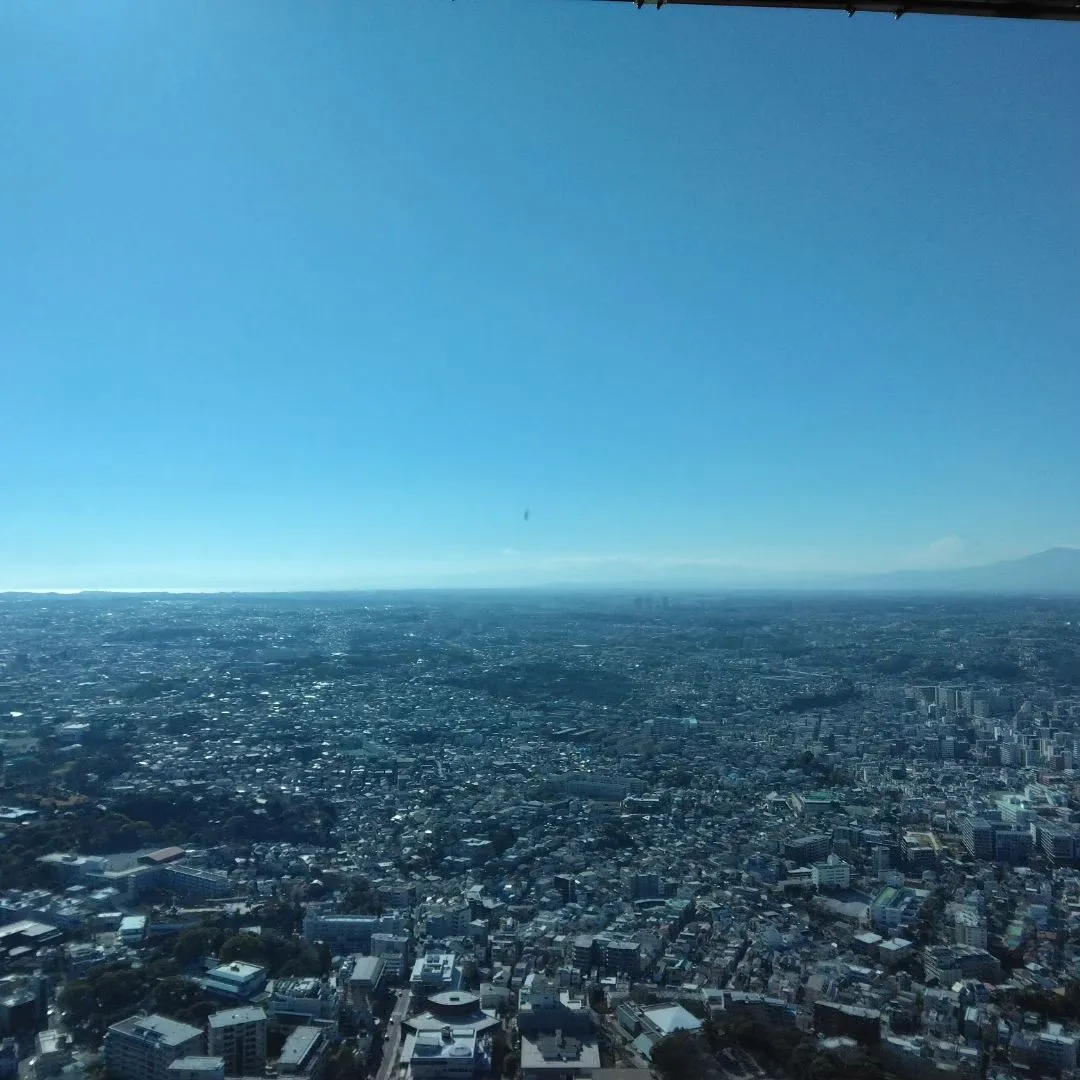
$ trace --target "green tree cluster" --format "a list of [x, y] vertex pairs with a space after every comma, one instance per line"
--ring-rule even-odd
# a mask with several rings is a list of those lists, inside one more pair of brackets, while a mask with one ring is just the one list
[[173, 976], [158, 981], [153, 987], [154, 1011], [199, 1027], [204, 1026], [209, 1015], [220, 1007], [220, 1003], [216, 1001], [210, 996], [194, 981], [181, 977]]
[[221, 945], [219, 956], [222, 962], [242, 961], [266, 967], [272, 977], [295, 976], [322, 976], [329, 972], [332, 957], [325, 946], [316, 946], [308, 942], [289, 937], [274, 931], [266, 930], [261, 933], [240, 932], [229, 937]]
[[1049, 992], [1026, 989], [1015, 992], [1010, 999], [1017, 1008], [1036, 1013], [1048, 1020], [1066, 1022], [1080, 1022], [1080, 983], [1071, 982], [1059, 992]]
[[101, 1039], [109, 1026], [129, 1016], [147, 1002], [151, 986], [151, 978], [146, 971], [126, 966], [111, 966], [90, 972], [84, 979], [69, 980], [59, 995], [58, 1004], [67, 1026], [77, 1040], [84, 1043], [95, 1043]]
[[680, 1031], [665, 1037], [652, 1050], [652, 1063], [664, 1080], [710, 1080], [721, 1077], [719, 1065], [706, 1040], [694, 1032]]
[[67, 794], [60, 805], [41, 799], [34, 802], [42, 808], [37, 818], [20, 828], [0, 850], [0, 880], [9, 888], [28, 888], [48, 883], [46, 871], [36, 862], [40, 856], [56, 851], [72, 851], [93, 855], [127, 852], [155, 845], [212, 845], [222, 843], [247, 844], [255, 842], [327, 842], [336, 823], [332, 807], [303, 799], [273, 798], [264, 808], [225, 794], [200, 798], [176, 793], [132, 792], [117, 797], [109, 804]]
[[324, 1080], [360, 1080], [361, 1072], [360, 1063], [356, 1054], [351, 1048], [343, 1045], [337, 1048], [327, 1059], [323, 1072]]
[[377, 899], [370, 881], [365, 878], [352, 878], [349, 883], [344, 896], [339, 906], [339, 910], [344, 914], [365, 915], [381, 914], [382, 906]]
[[700, 1032], [678, 1032], [664, 1038], [653, 1048], [652, 1061], [663, 1080], [706, 1080], [723, 1075], [733, 1054], [748, 1054], [773, 1073], [795, 1080], [884, 1080], [884, 1072], [879, 1062], [864, 1051], [842, 1056], [826, 1051], [814, 1038], [788, 1026], [768, 1023], [746, 1017], [707, 1019]]

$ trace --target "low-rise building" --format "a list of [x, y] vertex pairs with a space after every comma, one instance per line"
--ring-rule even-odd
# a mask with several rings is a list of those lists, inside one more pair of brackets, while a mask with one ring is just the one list
[[462, 986], [463, 976], [455, 954], [451, 953], [429, 953], [417, 959], [413, 967], [410, 979], [410, 988], [412, 992], [421, 996], [428, 996], [458, 989]]
[[1078, 1038], [1074, 1035], [1065, 1034], [1061, 1024], [1051, 1024], [1045, 1032], [1039, 1033], [1035, 1045], [1035, 1058], [1041, 1068], [1056, 1073], [1072, 1073], [1078, 1062]]
[[36, 1033], [35, 1042], [34, 1075], [39, 1080], [58, 1075], [71, 1060], [71, 1053], [68, 1047], [66, 1037], [54, 1028]]
[[122, 918], [118, 932], [118, 939], [122, 944], [131, 946], [140, 945], [146, 940], [148, 921], [146, 915], [130, 915]]
[[849, 1036], [864, 1044], [876, 1044], [880, 1038], [881, 1024], [881, 1014], [878, 1010], [825, 1001], [816, 1001], [813, 1007], [813, 1018], [815, 1030], [826, 1036]]
[[178, 1058], [167, 1067], [167, 1080], [224, 1080], [225, 1074], [225, 1064], [224, 1059], [218, 1056], [206, 1056], [201, 1055]]
[[871, 903], [869, 915], [872, 925], [879, 930], [896, 930], [902, 927], [915, 925], [921, 906], [918, 896], [913, 890], [889, 885], [879, 891]]
[[519, 992], [517, 1020], [519, 1030], [524, 1034], [532, 1035], [551, 1034], [560, 1031], [568, 1035], [588, 1035], [592, 1030], [592, 1015], [582, 998], [565, 990], [559, 991], [550, 980], [537, 973], [531, 973], [526, 978]]
[[913, 953], [914, 949], [914, 942], [901, 937], [894, 937], [880, 943], [878, 947], [878, 959], [885, 968], [890, 969], [896, 966]]
[[310, 1023], [336, 1024], [341, 1010], [341, 996], [336, 986], [327, 980], [312, 977], [304, 978], [296, 977], [275, 980], [269, 984], [268, 1015], [276, 1027]]
[[284, 1043], [277, 1065], [279, 1073], [284, 1075], [305, 1077], [318, 1080], [331, 1044], [325, 1028], [309, 1025], [300, 1025], [292, 1031]]
[[850, 864], [841, 859], [833, 853], [823, 862], [815, 862], [811, 868], [811, 879], [814, 885], [822, 889], [845, 888], [850, 887], [852, 868]]
[[260, 993], [265, 988], [267, 980], [267, 969], [261, 966], [238, 961], [215, 966], [198, 981], [203, 988], [216, 996], [241, 1001], [249, 1001]]
[[595, 1038], [570, 1036], [560, 1032], [529, 1037], [523, 1035], [521, 1039], [520, 1064], [521, 1080], [576, 1080], [592, 1077], [600, 1067], [600, 1053]]
[[491, 1037], [479, 1034], [472, 1028], [455, 1028], [448, 1026], [438, 1030], [424, 1030], [406, 1035], [399, 1062], [407, 1069], [411, 1080], [460, 1080], [489, 1072], [491, 1065]]
[[404, 926], [400, 915], [390, 914], [377, 916], [371, 915], [345, 915], [339, 914], [318, 905], [313, 904], [308, 907], [303, 920], [303, 936], [308, 941], [325, 943], [335, 954], [366, 953], [371, 952], [372, 936], [379, 933], [400, 934]]
[[925, 949], [923, 954], [925, 974], [928, 980], [936, 978], [941, 986], [949, 986], [953, 983], [965, 979], [979, 979], [993, 983], [1000, 981], [1001, 969], [999, 961], [986, 950], [965, 945], [930, 947]]
[[152, 879], [155, 887], [174, 896], [188, 900], [199, 900], [220, 899], [233, 895], [235, 890], [227, 875], [223, 873], [181, 864], [171, 864], [148, 870], [148, 880]]

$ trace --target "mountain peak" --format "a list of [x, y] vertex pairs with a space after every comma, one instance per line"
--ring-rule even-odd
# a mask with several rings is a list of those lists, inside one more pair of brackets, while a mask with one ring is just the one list
[[892, 580], [894, 588], [902, 582], [921, 591], [959, 591], [1020, 594], [1048, 593], [1059, 594], [1080, 594], [1080, 547], [1058, 546], [1025, 556], [993, 563], [953, 570], [927, 570], [884, 576]]

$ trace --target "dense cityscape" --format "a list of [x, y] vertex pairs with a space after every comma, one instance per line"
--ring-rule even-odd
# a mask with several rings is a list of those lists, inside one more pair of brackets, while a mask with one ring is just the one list
[[814, 1077], [1005, 1078], [1076, 1075], [1080, 1038], [1080, 601], [982, 598], [494, 592], [227, 596], [7, 595], [0, 604], [0, 1080], [222, 1080], [226, 1077], [407, 1080], [493, 1076], [609, 1080]]

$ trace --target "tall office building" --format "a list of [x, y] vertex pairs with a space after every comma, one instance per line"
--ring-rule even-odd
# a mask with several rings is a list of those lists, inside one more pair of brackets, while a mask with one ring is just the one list
[[564, 904], [568, 904], [576, 901], [576, 886], [574, 878], [570, 875], [566, 874], [556, 874], [554, 877], [554, 887], [558, 892]]
[[261, 1076], [265, 1070], [266, 1056], [267, 1016], [261, 1007], [244, 1007], [219, 1011], [210, 1016], [208, 1022], [210, 1054], [224, 1059], [226, 1076]]
[[17, 1080], [19, 1073], [19, 1066], [20, 1062], [16, 1040], [10, 1036], [0, 1041], [0, 1080]]
[[659, 875], [655, 873], [637, 873], [632, 876], [630, 882], [632, 900], [654, 899], [663, 897], [663, 890]]
[[168, 1067], [177, 1058], [202, 1054], [204, 1033], [196, 1027], [159, 1015], [131, 1017], [111, 1026], [105, 1035], [104, 1048], [106, 1070], [110, 1080], [166, 1080]]
[[965, 846], [970, 854], [974, 857], [984, 859], [993, 859], [995, 855], [995, 831], [1001, 827], [999, 823], [992, 822], [981, 818], [966, 818], [961, 827], [961, 835]]

